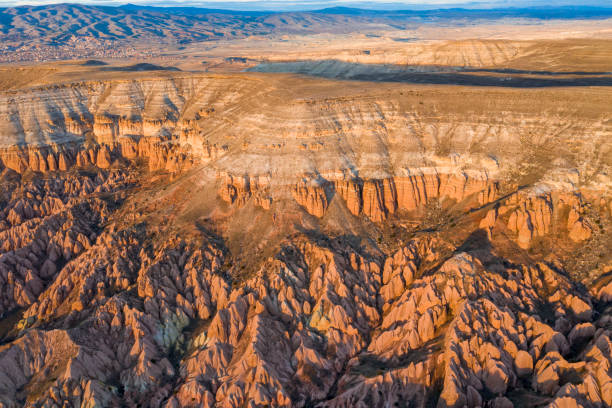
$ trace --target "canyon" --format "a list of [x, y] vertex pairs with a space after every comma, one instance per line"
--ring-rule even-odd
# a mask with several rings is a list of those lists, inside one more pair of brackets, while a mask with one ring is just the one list
[[[610, 245], [612, 210], [609, 170], [612, 159], [607, 90], [449, 88], [362, 82], [342, 84], [281, 74], [192, 75], [175, 72], [172, 77], [82, 82], [10, 90], [2, 93], [0, 165], [2, 172], [0, 269], [2, 328], [0, 391], [3, 406], [261, 406], [440, 406], [604, 406], [612, 404], [609, 302], [612, 298]], [[594, 244], [603, 246], [580, 255], [580, 248]], [[533, 110], [534, 98], [547, 108]]]
[[[458, 407], [612, 407], [612, 131], [609, 40], [578, 39], [394, 41], [396, 54], [360, 53], [362, 42], [345, 54], [310, 43], [297, 53], [292, 42], [276, 51], [235, 42], [211, 56], [222, 65], [208, 71], [188, 57], [178, 66], [109, 61], [79, 61], [4, 67], [0, 72], [0, 407]], [[445, 75], [443, 82], [413, 80], [423, 75]], [[473, 82], [456, 80], [459, 73]]]

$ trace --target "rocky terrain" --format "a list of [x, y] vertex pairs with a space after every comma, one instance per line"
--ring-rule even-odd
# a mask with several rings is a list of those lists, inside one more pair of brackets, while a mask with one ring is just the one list
[[612, 208], [610, 90], [605, 87], [544, 88], [532, 89], [413, 85], [315, 79], [285, 74], [191, 74], [179, 72], [17, 87], [0, 93], [0, 406], [303, 407], [603, 407], [612, 406]]

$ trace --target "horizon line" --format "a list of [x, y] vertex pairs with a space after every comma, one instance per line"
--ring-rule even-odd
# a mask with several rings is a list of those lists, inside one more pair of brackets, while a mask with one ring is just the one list
[[[255, 5], [265, 3], [279, 3], [264, 1], [221, 1], [217, 2], [179, 1], [169, 1], [165, 3], [159, 3], [148, 1], [117, 2], [113, 0], [94, 0], [92, 1], [78, 1], [72, 2], [68, 1], [29, 3], [8, 5], [0, 0], [0, 8], [4, 9], [28, 7], [37, 7], [67, 5], [122, 8], [128, 7], [162, 9], [196, 9], [216, 11], [244, 12], [314, 12], [338, 9], [371, 11], [376, 12], [428, 11], [459, 10], [469, 11], [490, 10], [509, 10], [532, 9], [550, 10], [571, 8], [612, 9], [612, 0], [608, 1], [601, 5], [599, 0], [596, 5], [590, 2], [581, 4], [570, 2], [559, 4], [519, 4], [523, 2], [517, 0], [517, 4], [499, 4], [495, 1], [484, 2], [464, 1], [449, 3], [438, 3], [422, 4], [398, 2], [380, 2], [376, 8], [375, 2], [346, 2], [330, 1], [324, 2], [314, 1], [309, 8], [305, 3], [301, 8], [299, 2], [279, 2], [289, 6], [278, 8], [230, 8], [229, 5]], [[326, 8], [323, 3], [330, 4]]]

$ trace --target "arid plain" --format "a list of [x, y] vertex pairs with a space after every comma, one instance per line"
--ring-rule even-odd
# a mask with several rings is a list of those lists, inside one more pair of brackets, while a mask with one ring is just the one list
[[612, 25], [611, 19], [538, 22], [494, 20], [476, 24], [416, 25], [410, 30], [371, 25], [357, 33], [341, 28], [331, 33], [289, 33], [162, 46], [155, 57], [7, 63], [0, 72], [0, 406], [303, 407], [607, 407], [612, 405]]

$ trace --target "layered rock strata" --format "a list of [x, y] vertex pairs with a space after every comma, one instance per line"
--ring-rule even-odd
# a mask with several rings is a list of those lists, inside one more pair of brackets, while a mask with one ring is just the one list
[[[262, 85], [260, 77], [225, 78], [221, 76], [74, 84], [2, 95], [0, 194], [0, 406], [301, 407], [436, 407], [611, 406], [612, 269], [608, 243], [612, 233], [612, 205], [605, 154], [589, 153], [589, 142], [608, 149], [609, 124], [605, 121], [545, 116], [547, 130], [517, 104], [498, 122], [485, 126], [478, 113], [447, 114], [448, 110], [429, 113], [397, 96], [375, 99], [354, 94], [286, 99], [287, 94]], [[539, 157], [536, 136], [524, 137], [534, 129], [561, 149], [569, 142], [584, 157]]]

